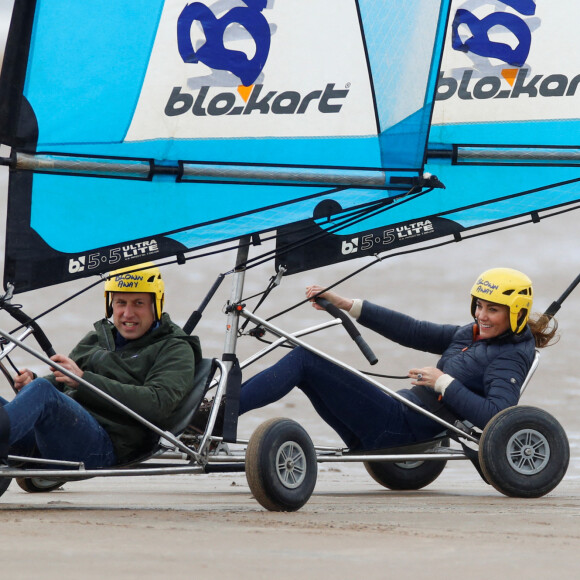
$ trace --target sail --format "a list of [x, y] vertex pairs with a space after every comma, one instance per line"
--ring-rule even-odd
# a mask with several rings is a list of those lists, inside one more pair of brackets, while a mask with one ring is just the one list
[[92, 0], [19, 0], [15, 3], [0, 81], [0, 142], [11, 147], [10, 157], [3, 160], [10, 168], [4, 284], [12, 284], [20, 292], [101, 272], [140, 261], [181, 255], [194, 249], [312, 219], [386, 203], [421, 184], [428, 132], [451, 0], [209, 0], [190, 2], [183, 0]]
[[[450, 236], [457, 240], [471, 230], [492, 225], [499, 227], [505, 222], [522, 223], [534, 221], [580, 200], [580, 55], [576, 48], [575, 22], [580, 14], [580, 8], [564, 0], [537, 2], [530, 0], [454, 0], [451, 7], [428, 142], [425, 171], [435, 174], [445, 185], [445, 190], [435, 189], [372, 209], [369, 215], [356, 214], [337, 216], [334, 225], [322, 220], [309, 220], [281, 229], [279, 263], [287, 266], [289, 273], [360, 256], [376, 254]], [[306, 233], [313, 241], [292, 252], [284, 251]]]

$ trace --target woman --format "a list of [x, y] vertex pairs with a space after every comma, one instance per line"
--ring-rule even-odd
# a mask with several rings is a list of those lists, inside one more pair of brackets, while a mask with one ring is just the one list
[[[498, 268], [483, 272], [471, 289], [471, 313], [476, 323], [463, 326], [444, 325], [421, 321], [366, 301], [347, 299], [317, 286], [307, 287], [307, 297], [322, 296], [339, 308], [347, 311], [363, 325], [387, 338], [404, 346], [441, 355], [436, 367], [413, 368], [408, 373], [414, 388], [398, 391], [405, 398], [450, 422], [460, 419], [469, 421], [481, 429], [496, 414], [506, 408], [517, 404], [521, 388], [535, 356], [535, 348], [545, 347], [555, 335], [556, 323], [548, 330], [550, 320], [545, 316], [533, 320], [529, 319], [533, 296], [531, 280], [518, 270]], [[240, 401], [240, 415], [281, 399], [296, 386], [306, 394], [319, 414], [339, 435], [350, 449], [378, 449], [430, 439], [442, 431], [441, 424], [383, 392], [361, 378], [302, 348], [298, 347], [272, 366], [243, 384]]]

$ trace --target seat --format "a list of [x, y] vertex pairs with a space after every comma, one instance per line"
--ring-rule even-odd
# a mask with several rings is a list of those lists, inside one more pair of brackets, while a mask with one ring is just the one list
[[[204, 358], [196, 364], [196, 368], [193, 387], [190, 392], [186, 395], [172, 415], [166, 426], [165, 430], [177, 437], [183, 434], [190, 422], [207, 390], [215, 369], [215, 359]], [[142, 450], [135, 453], [134, 457], [128, 459], [116, 466], [121, 468], [134, 466], [139, 464], [155, 455], [162, 447], [161, 443], [164, 439], [152, 431], [150, 431], [149, 436], [144, 440]]]
[[167, 428], [173, 435], [178, 436], [182, 434], [189, 424], [203, 397], [206, 392], [215, 368], [213, 359], [205, 358], [197, 363], [193, 387], [186, 397], [182, 400], [178, 407], [174, 412], [168, 424]]

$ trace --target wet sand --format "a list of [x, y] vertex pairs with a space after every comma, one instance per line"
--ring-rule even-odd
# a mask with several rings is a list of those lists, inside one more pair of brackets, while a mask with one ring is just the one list
[[535, 500], [507, 499], [482, 482], [469, 465], [450, 466], [431, 487], [415, 492], [385, 491], [368, 477], [362, 466], [348, 472], [322, 469], [314, 495], [303, 509], [294, 513], [265, 512], [251, 496], [243, 474], [95, 480], [66, 484], [64, 489], [44, 495], [25, 494], [13, 482], [0, 505], [1, 544], [0, 557], [3, 578], [72, 578], [237, 578], [315, 578], [429, 578], [434, 580], [455, 577], [512, 579], [577, 578], [578, 550], [580, 543], [580, 492], [578, 480], [566, 480], [551, 495]]

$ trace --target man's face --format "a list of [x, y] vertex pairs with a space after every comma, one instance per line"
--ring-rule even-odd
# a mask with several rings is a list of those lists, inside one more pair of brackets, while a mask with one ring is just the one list
[[145, 334], [151, 327], [155, 319], [153, 299], [152, 295], [148, 293], [142, 293], [118, 292], [113, 294], [112, 300], [113, 316], [113, 321], [114, 325], [123, 338], [130, 340], [134, 340], [139, 338]]

